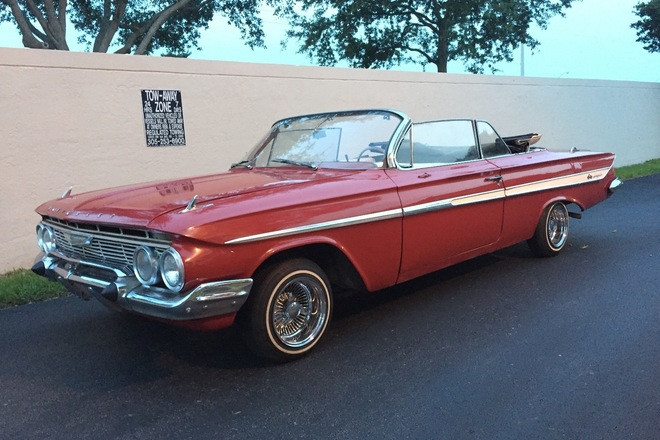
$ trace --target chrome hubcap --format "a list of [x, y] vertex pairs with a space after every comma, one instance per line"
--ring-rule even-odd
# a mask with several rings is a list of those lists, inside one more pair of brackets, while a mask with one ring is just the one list
[[327, 293], [324, 284], [312, 274], [302, 274], [294, 277], [283, 284], [275, 295], [271, 311], [271, 320], [275, 335], [285, 345], [291, 347], [302, 347], [313, 341], [323, 330], [326, 320], [328, 309]]
[[549, 244], [554, 248], [558, 249], [562, 247], [566, 241], [568, 234], [569, 219], [567, 210], [563, 204], [556, 204], [551, 210], [548, 217], [547, 226], [547, 236]]

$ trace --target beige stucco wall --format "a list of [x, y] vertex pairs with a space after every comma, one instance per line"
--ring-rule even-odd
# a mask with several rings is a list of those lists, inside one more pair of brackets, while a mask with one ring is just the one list
[[[645, 83], [402, 72], [254, 64], [0, 48], [0, 134], [2, 142], [0, 213], [0, 274], [13, 268], [29, 266], [37, 251], [33, 229], [39, 217], [32, 210], [41, 202], [58, 196], [70, 185], [78, 192], [126, 183], [223, 171], [249, 149], [276, 119], [297, 114], [332, 110], [375, 107], [400, 109], [416, 119], [466, 117], [490, 120], [502, 135], [536, 131], [544, 134], [540, 146], [568, 148], [572, 146], [617, 152], [617, 166], [660, 157], [660, 83]], [[182, 92], [186, 147], [146, 147], [140, 89], [176, 89]]]

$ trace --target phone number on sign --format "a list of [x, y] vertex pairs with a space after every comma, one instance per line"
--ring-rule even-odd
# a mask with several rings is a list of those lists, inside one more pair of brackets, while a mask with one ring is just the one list
[[181, 145], [185, 145], [185, 139], [181, 138], [174, 138], [170, 139], [166, 138], [153, 138], [147, 140], [147, 146], [160, 146]]

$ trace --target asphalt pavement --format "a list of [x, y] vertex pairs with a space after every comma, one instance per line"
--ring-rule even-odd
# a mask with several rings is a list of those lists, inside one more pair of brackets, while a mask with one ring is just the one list
[[112, 313], [99, 304], [69, 297], [0, 311], [0, 438], [59, 438], [296, 439], [660, 439], [660, 175], [627, 181], [614, 196], [583, 214], [583, 220], [572, 220], [569, 246], [556, 258], [538, 259], [522, 244], [438, 272], [406, 284], [372, 294], [338, 298], [335, 316], [325, 339], [310, 356], [292, 364], [268, 365], [252, 357], [232, 329], [214, 333], [197, 333]]

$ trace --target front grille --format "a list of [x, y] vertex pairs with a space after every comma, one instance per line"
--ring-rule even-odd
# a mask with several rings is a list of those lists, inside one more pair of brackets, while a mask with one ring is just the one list
[[153, 231], [130, 229], [120, 227], [80, 223], [67, 222], [62, 220], [50, 218], [44, 218], [44, 223], [52, 227], [55, 232], [57, 250], [63, 254], [73, 258], [98, 262], [108, 262], [120, 265], [132, 266], [134, 250], [141, 245], [146, 245], [154, 249], [158, 255], [169, 247], [170, 243], [165, 236]]

